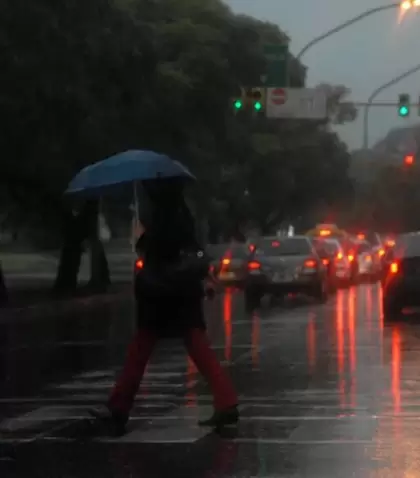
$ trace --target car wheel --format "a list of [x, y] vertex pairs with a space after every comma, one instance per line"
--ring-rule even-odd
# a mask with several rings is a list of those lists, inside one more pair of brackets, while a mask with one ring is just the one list
[[322, 304], [327, 302], [328, 298], [328, 289], [327, 285], [325, 281], [321, 281], [316, 287], [313, 296], [317, 302]]
[[397, 317], [401, 312], [402, 311], [402, 307], [401, 303], [391, 296], [391, 297], [384, 296], [383, 299], [383, 312], [384, 318], [388, 319], [392, 319]]
[[247, 311], [251, 311], [260, 307], [262, 298], [262, 294], [260, 292], [251, 290], [246, 290], [244, 294], [245, 302], [245, 307]]

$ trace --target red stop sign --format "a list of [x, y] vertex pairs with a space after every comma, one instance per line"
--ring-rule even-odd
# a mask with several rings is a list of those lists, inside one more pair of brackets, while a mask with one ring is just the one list
[[282, 88], [277, 88], [272, 91], [271, 98], [272, 103], [276, 105], [282, 105], [286, 103], [287, 95], [286, 96], [286, 91]]

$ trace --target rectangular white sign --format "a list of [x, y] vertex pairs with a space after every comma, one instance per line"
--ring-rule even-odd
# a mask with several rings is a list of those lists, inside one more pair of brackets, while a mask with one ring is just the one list
[[315, 89], [293, 88], [267, 88], [266, 99], [266, 114], [267, 118], [277, 119], [281, 118], [302, 119], [325, 119], [327, 116], [327, 100], [325, 92]]

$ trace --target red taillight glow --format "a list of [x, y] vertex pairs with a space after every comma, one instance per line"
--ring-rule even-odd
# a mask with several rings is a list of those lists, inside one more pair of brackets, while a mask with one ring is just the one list
[[305, 261], [304, 266], [306, 268], [316, 268], [317, 266], [317, 261], [313, 259], [309, 259]]
[[257, 247], [253, 244], [250, 244], [249, 246], [249, 250], [250, 252], [254, 252], [256, 248]]
[[348, 257], [349, 261], [352, 262], [354, 261], [354, 255], [353, 254], [349, 254]]
[[143, 269], [144, 265], [144, 261], [140, 259], [135, 262], [135, 268], [138, 269]]
[[278, 241], [273, 241], [272, 243], [272, 247], [280, 247], [280, 242]]
[[323, 265], [327, 266], [329, 264], [329, 260], [327, 259], [323, 259], [322, 261]]
[[329, 236], [331, 235], [331, 231], [329, 230], [321, 230], [319, 233], [319, 235], [324, 237]]
[[378, 252], [379, 256], [381, 257], [385, 255], [385, 251], [384, 249], [380, 249]]
[[357, 236], [358, 239], [361, 240], [365, 240], [365, 234], [361, 233], [360, 232]]
[[223, 260], [222, 258], [222, 264], [225, 265], [229, 265], [231, 262], [232, 261], [228, 258], [224, 258]]
[[399, 270], [399, 266], [397, 262], [393, 262], [390, 266], [390, 272], [393, 274], [397, 274]]
[[252, 261], [248, 263], [248, 269], [251, 270], [257, 270], [261, 268], [261, 264], [258, 262], [256, 261]]
[[337, 260], [342, 260], [343, 258], [343, 253], [339, 252], [337, 255]]

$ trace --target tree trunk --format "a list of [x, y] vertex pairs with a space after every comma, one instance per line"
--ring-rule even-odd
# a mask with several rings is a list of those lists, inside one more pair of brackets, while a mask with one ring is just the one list
[[8, 293], [6, 285], [2, 268], [1, 263], [0, 264], [0, 306], [4, 305], [8, 303]]
[[83, 244], [87, 236], [87, 231], [88, 213], [86, 205], [78, 215], [68, 214], [65, 220], [64, 242], [61, 251], [60, 260], [54, 287], [54, 294], [60, 296], [66, 296], [74, 294], [77, 288], [79, 271], [83, 252]]
[[111, 283], [110, 278], [110, 274], [107, 260], [104, 248], [101, 240], [99, 236], [99, 229], [98, 225], [99, 217], [99, 201], [95, 201], [90, 204], [89, 218], [90, 216], [88, 234], [91, 257], [91, 275], [89, 284], [90, 289], [94, 292], [105, 292]]
[[101, 292], [105, 290], [110, 283], [110, 276], [107, 261], [102, 243], [99, 238], [98, 233], [98, 200], [88, 200], [84, 205], [80, 213], [77, 215], [70, 214], [66, 220], [66, 225], [64, 237], [64, 244], [61, 253], [60, 261], [57, 276], [54, 287], [54, 292], [58, 295], [62, 296], [71, 295], [76, 291], [78, 283], [78, 277], [85, 241], [88, 239], [91, 251], [91, 276], [89, 284], [93, 292]]
[[89, 287], [95, 292], [105, 292], [111, 283], [110, 277], [110, 273], [104, 247], [100, 239], [98, 238], [90, 238], [91, 258], [91, 275], [89, 283]]

